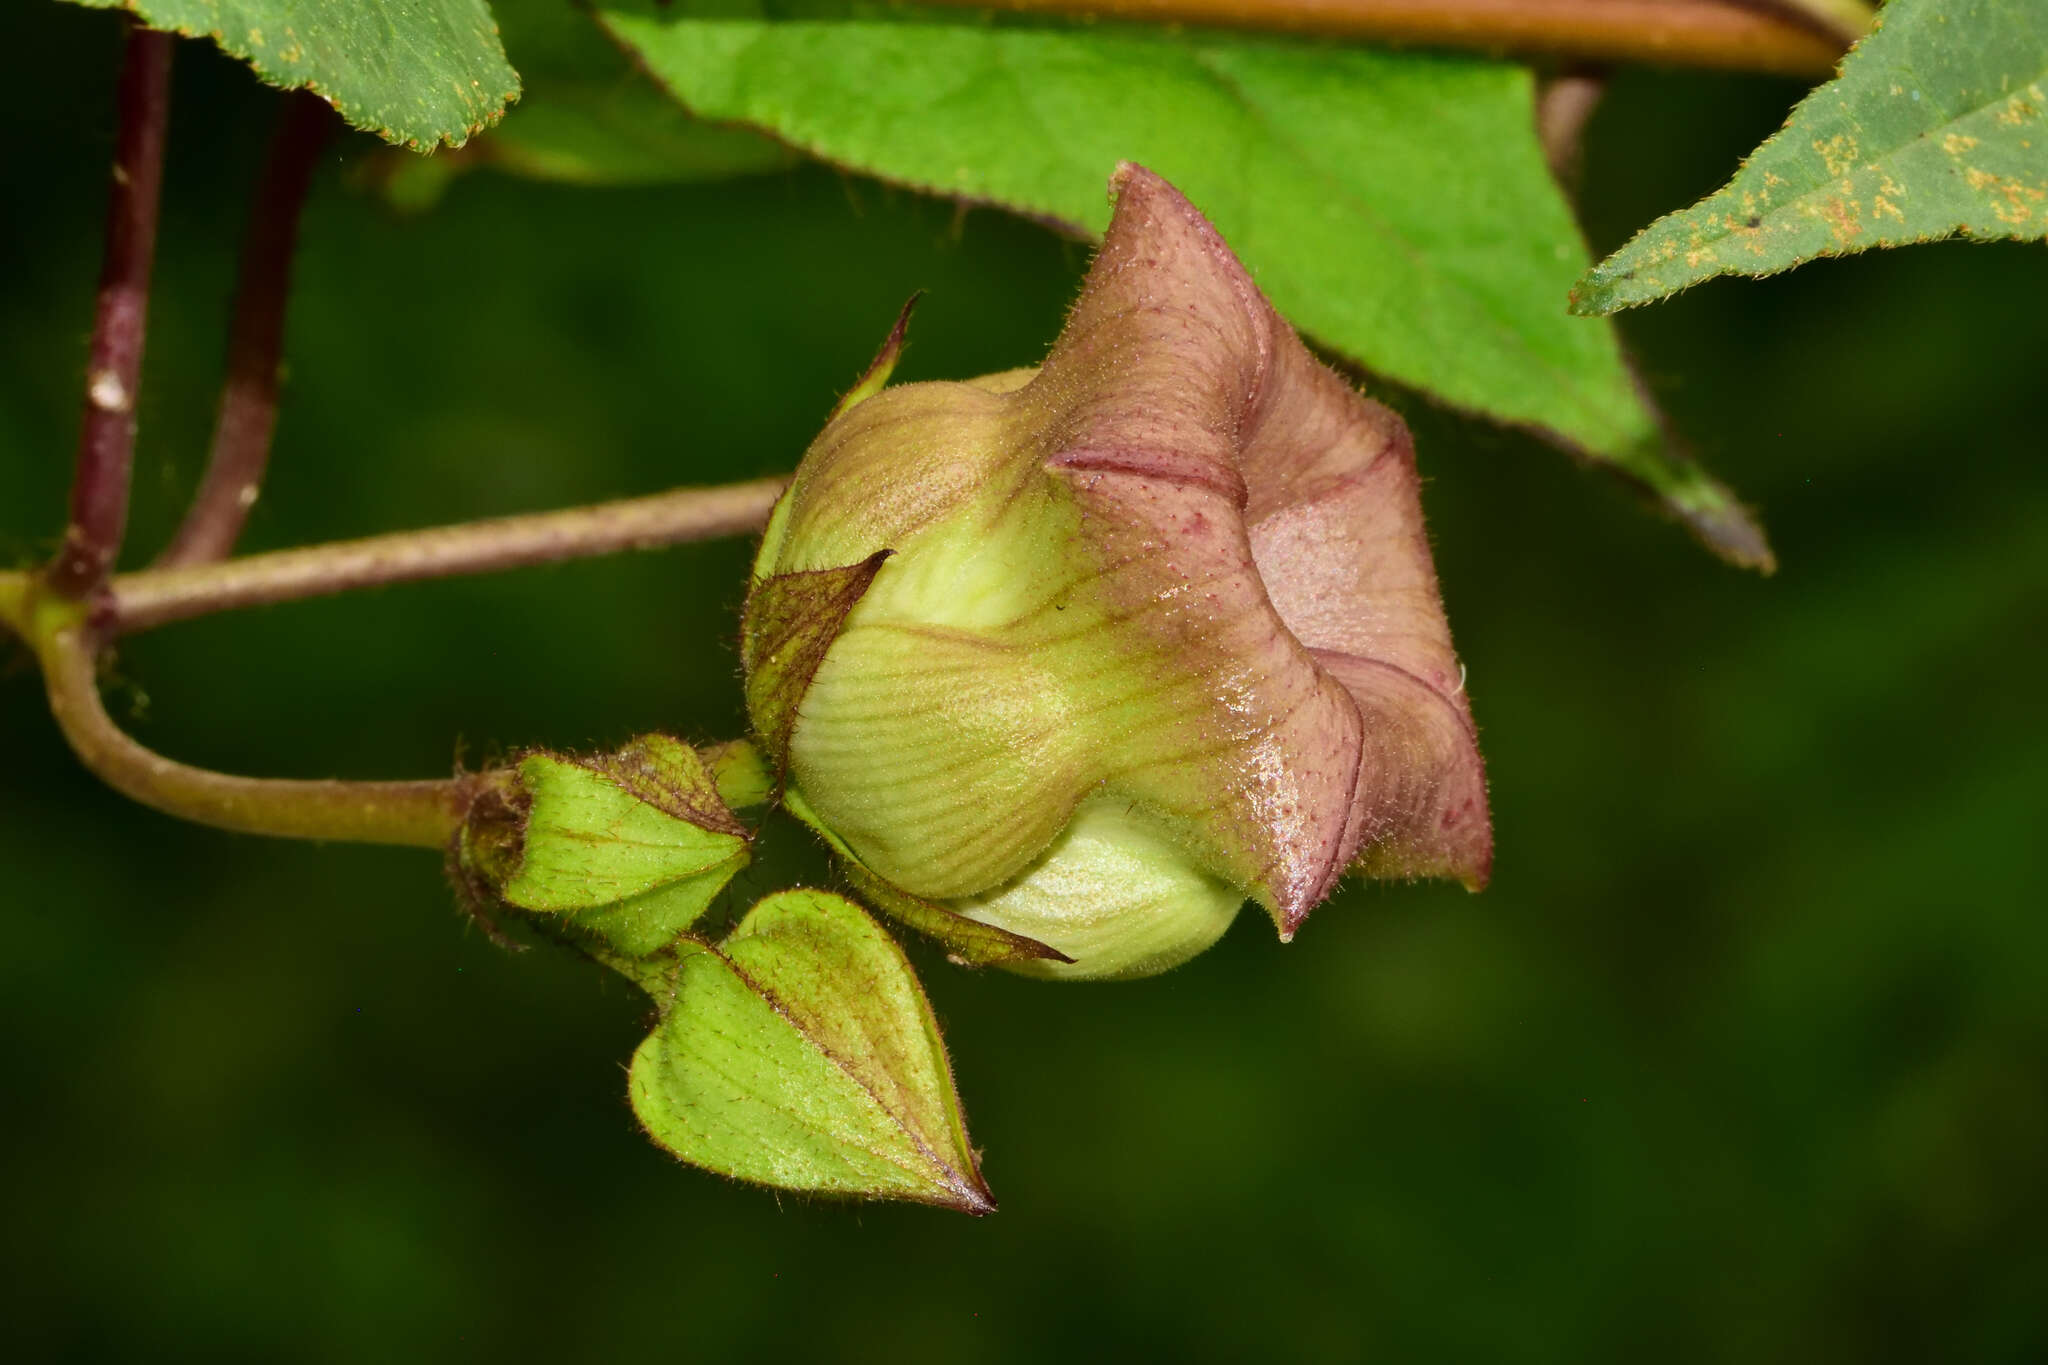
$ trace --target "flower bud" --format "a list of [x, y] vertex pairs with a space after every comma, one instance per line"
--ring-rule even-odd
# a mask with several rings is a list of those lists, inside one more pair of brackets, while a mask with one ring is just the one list
[[[1491, 836], [1481, 760], [1425, 537], [1410, 438], [1401, 420], [1312, 357], [1210, 226], [1166, 181], [1128, 164], [1112, 180], [1116, 214], [1077, 304], [1042, 369], [884, 389], [873, 371], [812, 444], [768, 527], [756, 565], [744, 633], [750, 715], [791, 801], [846, 854], [856, 887], [890, 913], [909, 903], [946, 939], [945, 920], [991, 926], [1048, 951], [995, 959], [1040, 974], [1113, 978], [1163, 971], [1213, 943], [1248, 896], [1268, 909], [1285, 940], [1349, 869], [1380, 877], [1454, 876], [1476, 890], [1489, 873]], [[899, 335], [876, 364], [885, 379]]]
[[741, 790], [751, 785], [750, 751], [729, 746], [711, 764], [682, 741], [658, 734], [640, 737], [614, 753], [577, 757], [538, 751], [527, 753], [472, 805], [461, 835], [459, 861], [463, 877], [479, 895], [519, 910], [562, 917], [571, 927], [630, 958], [650, 955], [668, 946], [694, 922], [749, 858], [749, 833], [731, 814], [725, 782]]

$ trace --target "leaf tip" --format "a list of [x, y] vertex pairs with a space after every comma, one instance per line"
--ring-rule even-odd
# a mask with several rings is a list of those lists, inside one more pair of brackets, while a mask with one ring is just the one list
[[1716, 481], [1703, 477], [1699, 486], [1666, 498], [1668, 505], [1697, 540], [1724, 562], [1768, 576], [1776, 572], [1777, 560], [1761, 522], [1753, 512]]

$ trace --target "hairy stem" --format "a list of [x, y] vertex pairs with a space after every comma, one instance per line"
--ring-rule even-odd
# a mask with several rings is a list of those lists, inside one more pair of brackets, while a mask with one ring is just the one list
[[99, 588], [118, 557], [127, 522], [135, 426], [135, 404], [140, 375], [169, 106], [173, 35], [132, 26], [128, 31], [117, 95], [118, 124], [95, 326], [90, 347], [86, 399], [72, 496], [70, 525], [46, 579], [53, 590], [70, 598], [82, 598]]
[[51, 711], [72, 749], [89, 770], [123, 795], [167, 814], [231, 831], [280, 837], [435, 848], [447, 848], [459, 828], [475, 779], [393, 782], [305, 781], [238, 777], [183, 765], [150, 751], [123, 733], [107, 715], [97, 687], [94, 640], [81, 614], [36, 632], [34, 643], [44, 671]]
[[787, 479], [769, 478], [734, 485], [687, 489], [574, 509], [393, 534], [179, 568], [156, 569], [114, 578], [109, 600], [97, 615], [110, 635], [131, 634], [183, 620], [237, 608], [306, 599], [360, 588], [495, 571], [748, 532], [763, 525]]
[[1575, 58], [1713, 67], [1816, 77], [1829, 75], [1847, 44], [1831, 27], [1725, 0], [939, 0], [946, 4], [1159, 23], [1182, 23]]
[[334, 118], [323, 101], [309, 93], [287, 94], [251, 212], [240, 269], [223, 386], [208, 465], [188, 514], [157, 563], [164, 566], [209, 562], [226, 556], [232, 549], [259, 494], [275, 428], [281, 351], [293, 255], [301, 210], [318, 155], [330, 133]]

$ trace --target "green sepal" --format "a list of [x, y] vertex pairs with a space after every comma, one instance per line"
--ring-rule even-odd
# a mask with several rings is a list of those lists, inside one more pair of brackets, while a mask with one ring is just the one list
[[868, 903], [902, 925], [938, 943], [958, 963], [975, 966], [992, 966], [1031, 961], [1071, 963], [1075, 960], [1044, 942], [969, 918], [940, 903], [907, 893], [868, 869], [851, 849], [818, 818], [798, 792], [793, 789], [783, 792], [784, 809], [814, 830], [838, 856], [840, 868], [850, 885]]
[[835, 418], [850, 408], [882, 391], [900, 359], [906, 340], [908, 324], [923, 294], [920, 290], [907, 300], [878, 352], [854, 387], [845, 394], [834, 407], [828, 419]]
[[854, 904], [830, 893], [793, 889], [764, 898], [721, 946], [686, 941], [661, 1002], [664, 1017], [634, 1055], [629, 1082], [633, 1109], [653, 1141], [687, 1162], [732, 1178], [783, 1189], [845, 1197], [906, 1200], [984, 1214], [995, 1208], [969, 1141], [949, 1062], [932, 1010], [899, 946]]
[[786, 771], [789, 742], [801, 700], [853, 607], [859, 602], [892, 552], [884, 548], [857, 563], [835, 568], [780, 574], [754, 581], [742, 617], [742, 646], [748, 706], [768, 763], [778, 776]]
[[749, 837], [722, 800], [713, 774], [693, 748], [668, 736], [648, 735], [611, 754], [577, 757], [534, 751], [518, 762], [510, 789], [499, 793], [495, 815], [473, 816], [464, 836], [464, 865], [484, 880], [505, 904], [521, 910], [561, 914], [626, 954], [644, 957], [671, 943], [695, 922], [749, 857]]

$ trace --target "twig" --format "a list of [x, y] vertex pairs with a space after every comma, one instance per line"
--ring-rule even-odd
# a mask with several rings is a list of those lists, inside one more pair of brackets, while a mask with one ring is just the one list
[[82, 598], [99, 588], [118, 557], [127, 521], [135, 426], [135, 403], [141, 368], [169, 104], [173, 35], [132, 26], [127, 35], [117, 97], [118, 129], [109, 200], [103, 262], [87, 376], [87, 393], [72, 495], [71, 518], [62, 547], [46, 574], [49, 586], [64, 597]]
[[251, 213], [241, 264], [223, 386], [208, 466], [186, 517], [158, 562], [162, 566], [210, 562], [230, 553], [261, 490], [276, 420], [280, 361], [293, 255], [301, 210], [317, 157], [331, 130], [333, 117], [324, 102], [309, 93], [287, 94]]
[[1848, 44], [1811, 23], [1721, 0], [939, 0], [943, 4], [1157, 23], [1181, 23], [1575, 58], [1723, 68], [1814, 77], [1829, 75]]
[[687, 489], [582, 508], [401, 533], [178, 568], [156, 569], [114, 578], [109, 599], [96, 616], [110, 636], [129, 634], [230, 609], [313, 598], [360, 588], [495, 571], [748, 532], [762, 526], [787, 480], [779, 477], [717, 487]]
[[88, 769], [126, 797], [170, 815], [237, 832], [280, 837], [435, 848], [447, 848], [460, 827], [476, 778], [401, 782], [300, 781], [238, 777], [183, 765], [148, 750], [119, 730], [105, 710], [97, 688], [94, 639], [81, 614], [73, 623], [42, 633], [34, 642], [44, 671], [51, 711], [73, 750]]

